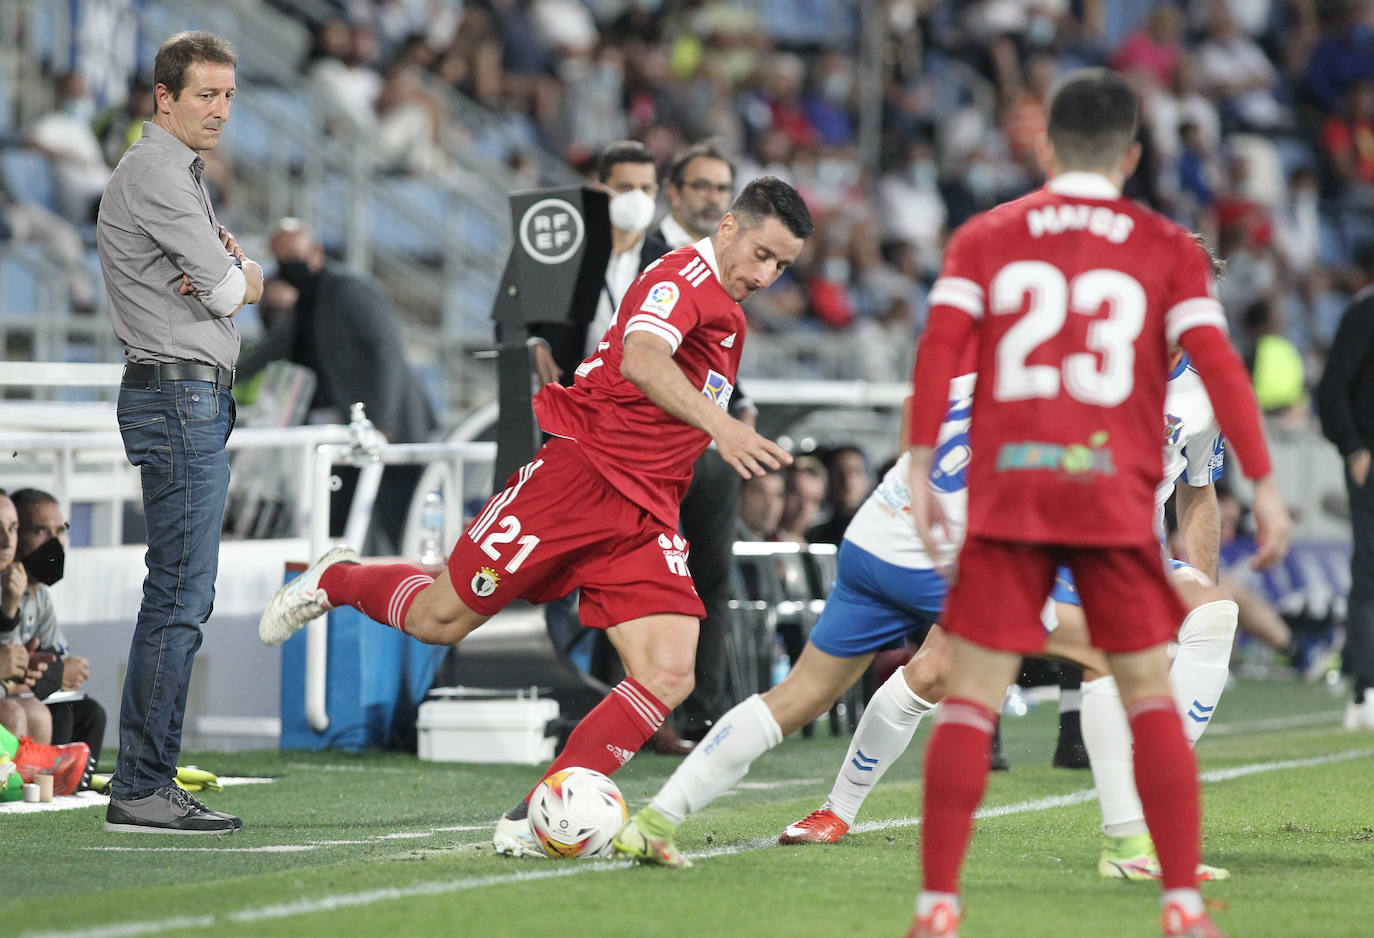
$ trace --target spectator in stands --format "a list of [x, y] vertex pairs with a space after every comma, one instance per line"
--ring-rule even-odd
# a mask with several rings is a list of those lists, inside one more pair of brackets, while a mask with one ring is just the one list
[[4, 180], [0, 178], [0, 246], [10, 241], [19, 244], [31, 244], [40, 247], [50, 261], [61, 270], [71, 307], [78, 311], [89, 311], [95, 308], [98, 298], [98, 287], [95, 279], [83, 265], [85, 250], [81, 235], [71, 222], [37, 202], [17, 198], [8, 189]]
[[111, 166], [116, 165], [126, 150], [142, 136], [143, 123], [152, 118], [155, 112], [154, 90], [151, 83], [147, 77], [140, 72], [130, 83], [126, 99], [118, 105], [108, 108], [97, 117], [92, 129], [101, 143], [106, 162]]
[[1255, 41], [1241, 31], [1232, 17], [1227, 3], [1214, 3], [1210, 27], [1198, 51], [1200, 72], [1204, 86], [1221, 102], [1223, 117], [1239, 127], [1252, 130], [1269, 131], [1285, 128], [1291, 123], [1291, 116], [1276, 94], [1280, 84], [1280, 76], [1274, 65]]
[[820, 460], [813, 456], [798, 456], [793, 463], [785, 472], [784, 507], [774, 538], [805, 544], [807, 534], [819, 517], [825, 502], [828, 484], [828, 473]]
[[68, 220], [78, 224], [90, 224], [94, 219], [97, 205], [111, 173], [92, 127], [95, 116], [95, 105], [82, 74], [69, 71], [57, 79], [55, 108], [36, 122], [29, 135], [29, 141], [53, 159], [60, 211]]
[[1342, 110], [1329, 116], [1323, 125], [1321, 143], [1333, 193], [1356, 199], [1366, 206], [1374, 206], [1374, 79], [1360, 79], [1352, 84], [1345, 94]]
[[1166, 89], [1172, 85], [1176, 69], [1182, 56], [1181, 36], [1182, 30], [1182, 16], [1177, 6], [1170, 3], [1155, 4], [1147, 16], [1143, 26], [1126, 36], [1111, 57], [1110, 66], [1120, 72], [1142, 71], [1158, 86]]
[[[1374, 488], [1370, 476], [1374, 437], [1374, 291], [1366, 289], [1357, 295], [1340, 322], [1315, 396], [1323, 434], [1336, 446], [1345, 462], [1353, 541], [1344, 668], [1353, 680], [1353, 700], [1347, 709], [1346, 726], [1374, 731]], [[1374, 245], [1366, 245], [1359, 254], [1359, 269], [1366, 286], [1374, 283]]]
[[[311, 369], [318, 379], [310, 417], [313, 422], [347, 423], [351, 403], [363, 402], [368, 417], [391, 443], [423, 442], [431, 438], [438, 424], [427, 396], [407, 362], [401, 323], [387, 295], [373, 279], [327, 262], [323, 247], [303, 221], [289, 217], [281, 219], [271, 232], [269, 244], [278, 268], [278, 276], [298, 292], [292, 314], [278, 321], [239, 367], [242, 378], [251, 377], [273, 360], [287, 360]], [[365, 550], [377, 554], [399, 554], [410, 503], [423, 468], [417, 465], [385, 466]], [[357, 468], [341, 466], [337, 472], [344, 484], [331, 501], [331, 533], [342, 535], [358, 476]]]
[[1348, 88], [1359, 79], [1374, 79], [1374, 32], [1362, 18], [1367, 18], [1370, 7], [1368, 0], [1334, 0], [1317, 6], [1324, 20], [1323, 35], [1311, 52], [1302, 82], [1307, 98], [1328, 114], [1337, 111]]
[[[20, 641], [38, 641], [40, 648], [55, 648], [62, 658], [62, 691], [78, 693], [90, 674], [90, 660], [69, 653], [67, 641], [57, 622], [50, 588], [62, 575], [67, 532], [70, 528], [55, 497], [44, 491], [28, 488], [14, 492], [11, 497], [19, 517], [18, 555], [28, 573], [28, 584], [20, 604], [18, 634]], [[90, 750], [93, 765], [98, 762], [106, 726], [106, 712], [98, 702], [84, 694], [78, 698], [54, 702], [49, 697], [47, 705], [52, 721], [51, 742], [54, 746], [83, 741]]]
[[843, 445], [831, 449], [824, 458], [828, 476], [828, 516], [808, 530], [807, 541], [839, 545], [850, 520], [867, 497], [873, 484], [866, 457], [857, 446]]
[[685, 148], [676, 155], [668, 171], [667, 190], [670, 211], [662, 220], [656, 230], [670, 250], [701, 240], [714, 233], [732, 198], [735, 181], [734, 165], [721, 151], [716, 140], [706, 140]]
[[782, 471], [770, 471], [761, 476], [757, 476], [743, 481], [740, 494], [737, 539], [747, 541], [774, 541], [785, 505], [785, 479]]
[[190, 675], [212, 609], [220, 538], [230, 474], [225, 446], [233, 425], [234, 403], [231, 393], [240, 340], [232, 317], [261, 297], [264, 274], [217, 218], [202, 177], [205, 157], [217, 147], [231, 111], [237, 58], [228, 41], [204, 31], [174, 34], [160, 46], [154, 64], [156, 114], [120, 162], [101, 201], [96, 236], [112, 322], [126, 359], [116, 414], [129, 461], [140, 469], [148, 545], [143, 595], [132, 639], [121, 706], [119, 754], [104, 829], [120, 833], [229, 834], [243, 827], [238, 817], [211, 810], [174, 784]]

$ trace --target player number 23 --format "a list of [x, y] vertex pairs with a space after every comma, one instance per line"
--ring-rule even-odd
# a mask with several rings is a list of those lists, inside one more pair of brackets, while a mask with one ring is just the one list
[[[1116, 269], [1090, 269], [1067, 281], [1060, 269], [1042, 261], [1016, 261], [1001, 269], [991, 282], [990, 309], [994, 315], [1025, 313], [998, 342], [995, 398], [1003, 401], [1058, 397], [1061, 383], [1070, 396], [1092, 405], [1110, 407], [1122, 403], [1132, 392], [1135, 354], [1134, 343], [1144, 325], [1147, 305], [1145, 291], [1136, 279]], [[1105, 305], [1108, 314], [1089, 325], [1086, 336], [1087, 351], [1067, 354], [1060, 365], [1026, 363], [1031, 353], [1062, 330], [1070, 312], [1095, 317]]]

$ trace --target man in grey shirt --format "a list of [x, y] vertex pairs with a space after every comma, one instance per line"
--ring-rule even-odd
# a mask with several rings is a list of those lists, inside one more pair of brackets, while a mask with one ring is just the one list
[[258, 302], [264, 285], [261, 266], [245, 257], [232, 235], [218, 222], [202, 179], [205, 162], [200, 154], [217, 147], [235, 90], [235, 55], [228, 41], [202, 31], [174, 34], [159, 48], [154, 67], [156, 113], [118, 164], [101, 201], [97, 226], [98, 247], [114, 329], [124, 347], [126, 364], [116, 411], [128, 459], [140, 469], [147, 533], [147, 575], [129, 657], [121, 705], [119, 752], [104, 829], [123, 832], [228, 834], [242, 827], [239, 818], [209, 809], [174, 784], [188, 686], [194, 657], [212, 607], [229, 470], [225, 445], [235, 417], [231, 390], [240, 341], [232, 318], [244, 305]]

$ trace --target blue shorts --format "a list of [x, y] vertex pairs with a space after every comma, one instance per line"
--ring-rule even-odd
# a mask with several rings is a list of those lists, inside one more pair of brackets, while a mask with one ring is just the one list
[[838, 551], [836, 580], [827, 596], [823, 612], [809, 635], [809, 641], [822, 651], [837, 657], [850, 658], [877, 651], [904, 638], [913, 630], [934, 624], [944, 605], [948, 585], [936, 571], [908, 568], [888, 563], [845, 540]]
[[[1056, 579], [1051, 594], [1051, 598], [1054, 602], [1077, 606], [1081, 606], [1078, 594], [1071, 571], [1064, 567], [1060, 567], [1056, 572]], [[1184, 567], [1191, 567], [1192, 565], [1180, 560], [1169, 558], [1168, 563], [1168, 568], [1171, 572]]]

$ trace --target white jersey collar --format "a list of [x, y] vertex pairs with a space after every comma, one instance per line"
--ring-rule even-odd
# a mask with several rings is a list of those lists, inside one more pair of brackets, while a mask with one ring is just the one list
[[1069, 171], [1057, 175], [1047, 183], [1047, 189], [1055, 194], [1073, 197], [1104, 200], [1120, 198], [1120, 191], [1110, 180], [1098, 173], [1079, 171]]
[[715, 275], [717, 280], [720, 281], [720, 272], [714, 251], [713, 244], [709, 236], [696, 242], [693, 246], [700, 255], [706, 262]]

